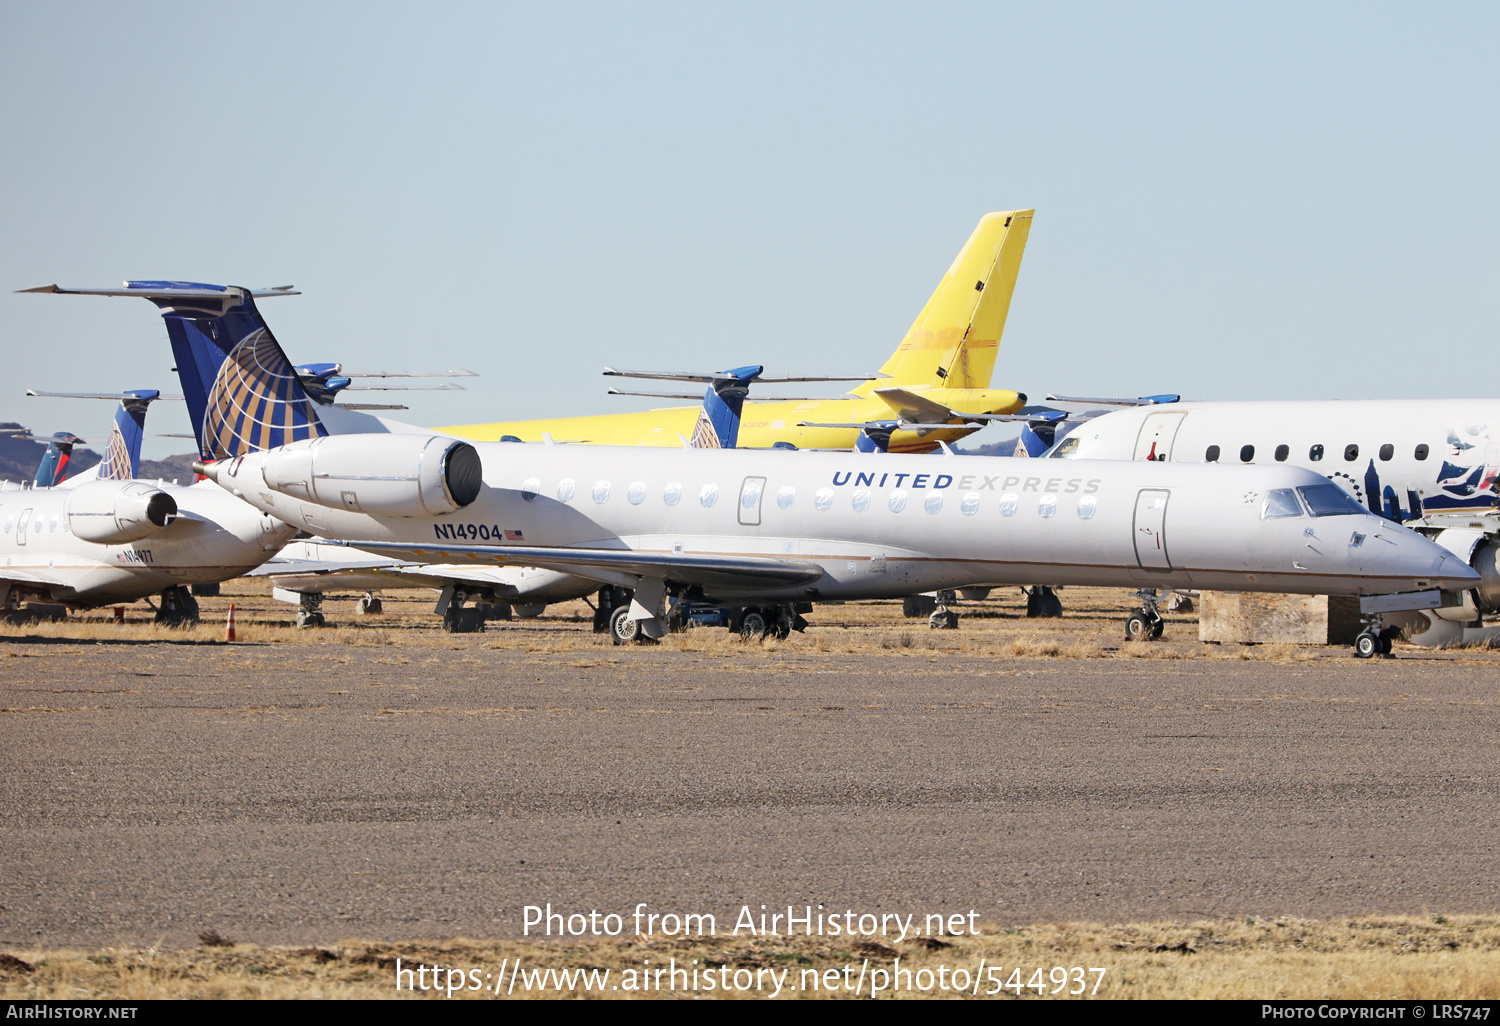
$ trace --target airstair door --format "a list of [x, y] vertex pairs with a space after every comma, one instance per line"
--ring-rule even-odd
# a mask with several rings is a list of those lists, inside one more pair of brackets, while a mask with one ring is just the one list
[[16, 542], [18, 546], [25, 545], [27, 541], [27, 529], [31, 518], [32, 510], [30, 507], [22, 511], [16, 528]]
[[761, 522], [761, 505], [766, 483], [766, 477], [746, 477], [742, 485], [738, 511], [738, 523], [747, 526], [759, 526]]
[[1175, 436], [1186, 413], [1182, 412], [1152, 413], [1145, 418], [1138, 436], [1133, 458], [1137, 460], [1148, 460], [1167, 461], [1170, 457]]
[[1164, 532], [1166, 511], [1170, 492], [1166, 490], [1147, 489], [1139, 491], [1134, 520], [1134, 543], [1139, 565], [1146, 570], [1171, 570]]

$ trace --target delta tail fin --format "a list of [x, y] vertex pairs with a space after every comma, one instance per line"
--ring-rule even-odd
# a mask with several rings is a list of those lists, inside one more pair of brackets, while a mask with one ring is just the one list
[[39, 463], [34, 482], [36, 488], [50, 488], [61, 484], [67, 479], [74, 445], [82, 441], [79, 437], [69, 432], [56, 432], [47, 440], [48, 446]]
[[983, 389], [989, 386], [1034, 212], [1030, 209], [989, 213], [982, 219], [919, 314], [900, 345], [881, 370], [882, 378], [862, 385], [854, 394], [869, 397], [878, 386], [918, 386]]

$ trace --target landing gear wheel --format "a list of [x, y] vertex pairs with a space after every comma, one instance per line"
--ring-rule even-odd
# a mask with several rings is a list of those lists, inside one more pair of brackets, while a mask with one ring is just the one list
[[749, 609], [744, 612], [740, 622], [739, 632], [746, 641], [758, 641], [764, 638], [770, 626], [765, 616], [759, 609]]
[[617, 608], [612, 612], [610, 622], [610, 632], [613, 643], [617, 645], [629, 644], [638, 641], [642, 636], [640, 624], [630, 616], [630, 605], [624, 605]]
[[1163, 636], [1165, 624], [1163, 620], [1157, 620], [1152, 626], [1149, 633], [1149, 640], [1153, 641], [1158, 640]]
[[1062, 614], [1061, 601], [1050, 586], [1035, 586], [1027, 592], [1027, 606], [1026, 617], [1031, 618], [1060, 618]]
[[1354, 643], [1354, 653], [1357, 658], [1368, 659], [1381, 652], [1381, 642], [1376, 634], [1365, 632], [1358, 635]]
[[383, 606], [381, 599], [373, 594], [368, 592], [356, 602], [356, 615], [373, 615], [382, 614]]
[[1151, 625], [1143, 614], [1138, 613], [1130, 616], [1126, 621], [1125, 634], [1127, 641], [1135, 641], [1147, 639], [1151, 631]]
[[1380, 639], [1380, 655], [1390, 656], [1392, 652], [1392, 639], [1382, 635]]
[[929, 619], [929, 628], [934, 629], [957, 629], [959, 624], [959, 617], [957, 613], [946, 609], [941, 609], [932, 613]]

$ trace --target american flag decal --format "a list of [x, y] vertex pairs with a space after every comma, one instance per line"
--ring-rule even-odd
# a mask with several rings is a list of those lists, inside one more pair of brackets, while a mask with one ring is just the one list
[[520, 541], [524, 540], [522, 531], [518, 530], [504, 530], [504, 538], [509, 541]]

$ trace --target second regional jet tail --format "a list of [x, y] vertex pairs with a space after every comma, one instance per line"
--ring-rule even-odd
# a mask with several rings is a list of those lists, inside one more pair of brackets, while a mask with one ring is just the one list
[[981, 221], [910, 328], [897, 350], [881, 369], [882, 379], [865, 384], [855, 394], [870, 396], [878, 386], [933, 386], [952, 389], [988, 389], [1033, 216], [1034, 209], [989, 213]]

